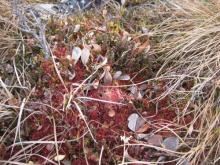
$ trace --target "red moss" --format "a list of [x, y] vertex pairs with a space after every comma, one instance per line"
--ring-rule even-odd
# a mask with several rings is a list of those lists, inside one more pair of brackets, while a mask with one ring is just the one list
[[65, 45], [61, 45], [57, 46], [53, 52], [54, 55], [58, 58], [62, 58], [66, 56], [67, 48], [66, 49]]
[[76, 159], [72, 161], [72, 165], [86, 165], [87, 164], [85, 159], [79, 158], [77, 159]]
[[[101, 101], [84, 101], [83, 103], [79, 102], [79, 106], [82, 107], [82, 111], [85, 116], [91, 130], [99, 144], [92, 143], [93, 140], [89, 134], [83, 137], [88, 140], [86, 142], [81, 138], [76, 142], [59, 145], [59, 153], [64, 154], [72, 159], [74, 154], [73, 165], [83, 165], [87, 162], [82, 158], [83, 152], [83, 148], [87, 147], [89, 151], [88, 158], [89, 164], [97, 164], [95, 155], [98, 150], [99, 154], [102, 145], [109, 150], [123, 143], [120, 139], [120, 136], [129, 136], [134, 133], [128, 129], [128, 120], [129, 115], [137, 111], [153, 123], [159, 125], [166, 124], [169, 122], [173, 122], [176, 117], [176, 114], [174, 110], [169, 108], [170, 100], [168, 96], [157, 102], [158, 106], [156, 110], [156, 103], [150, 102], [152, 98], [148, 99], [144, 97], [144, 98], [137, 101], [138, 108], [135, 104], [121, 105], [113, 103], [105, 103]], [[33, 100], [37, 102], [42, 102], [52, 106], [53, 108], [45, 106], [35, 106], [33, 109], [43, 112], [40, 114], [36, 114], [28, 119], [27, 122], [31, 127], [29, 134], [30, 140], [38, 140], [50, 135], [53, 139], [54, 132], [54, 120], [56, 126], [57, 139], [62, 141], [76, 139], [80, 138], [87, 130], [84, 120], [80, 117], [79, 113], [73, 105], [63, 111], [64, 99], [67, 93], [55, 71], [52, 60], [40, 61], [40, 68], [44, 71], [41, 76], [43, 84], [38, 85]], [[75, 64], [65, 58], [67, 54], [67, 49], [65, 45], [58, 43], [53, 50], [53, 52], [60, 64], [59, 69], [69, 91], [74, 91], [74, 83], [80, 83], [91, 74], [80, 61]], [[89, 97], [111, 102], [126, 103], [130, 101], [136, 102], [136, 100], [131, 95], [131, 93], [126, 91], [121, 88], [116, 88], [104, 87], [101, 83], [99, 89], [91, 89], [86, 96]], [[165, 82], [154, 82], [156, 83], [146, 84], [146, 89], [156, 97], [160, 96], [165, 90]], [[132, 155], [138, 158], [147, 160], [152, 158], [151, 150], [146, 150], [139, 147], [135, 148], [131, 147], [129, 151]], [[55, 152], [46, 145], [38, 151], [38, 154], [47, 157]], [[106, 164], [111, 164], [112, 160], [111, 156], [105, 151], [103, 158], [103, 162], [106, 161]], [[78, 100], [74, 97], [85, 95], [85, 91], [80, 89], [72, 99]], [[69, 71], [75, 72], [75, 77], [70, 81], [67, 74]], [[35, 161], [43, 164], [46, 161], [38, 157], [32, 157]], [[131, 82], [122, 81], [118, 82], [116, 80], [112, 83], [119, 84], [127, 84]], [[119, 157], [123, 156], [119, 149], [113, 153]], [[145, 132], [148, 132], [159, 128], [149, 125], [150, 128]], [[139, 82], [143, 81], [143, 77], [138, 76], [134, 81]], [[159, 132], [162, 136], [168, 136], [169, 131]], [[93, 23], [90, 23], [87, 28], [93, 28]], [[192, 119], [186, 118], [186, 123]], [[110, 111], [114, 112], [113, 115], [109, 115]], [[134, 73], [129, 73], [127, 74], [131, 75]], [[55, 119], [52, 121], [51, 118]]]
[[43, 70], [45, 74], [50, 74], [51, 76], [54, 71], [54, 66], [52, 61], [48, 60], [47, 61], [43, 61], [41, 64], [40, 68], [42, 68], [42, 70]]

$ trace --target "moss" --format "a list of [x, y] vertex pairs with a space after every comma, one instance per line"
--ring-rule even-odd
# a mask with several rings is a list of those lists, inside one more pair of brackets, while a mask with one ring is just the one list
[[138, 100], [134, 100], [133, 103], [136, 109], [144, 109], [144, 106], [143, 102], [142, 102]]

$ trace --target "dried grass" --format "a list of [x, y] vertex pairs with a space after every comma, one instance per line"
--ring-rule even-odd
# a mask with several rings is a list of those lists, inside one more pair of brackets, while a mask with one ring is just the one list
[[[184, 160], [188, 160], [192, 164], [218, 164], [220, 161], [220, 125], [219, 96], [220, 50], [220, 4], [217, 0], [213, 0], [208, 3], [207, 2], [182, 0], [174, 0], [167, 3], [161, 2], [163, 10], [156, 8], [160, 14], [167, 15], [163, 18], [163, 22], [156, 21], [158, 24], [153, 29], [154, 36], [159, 37], [161, 41], [154, 47], [153, 53], [162, 54], [159, 59], [164, 62], [155, 79], [152, 80], [162, 79], [167, 81], [167, 91], [157, 99], [161, 99], [168, 95], [173, 96], [176, 100], [181, 102], [182, 98], [189, 100], [184, 110], [180, 114], [181, 116], [190, 115], [194, 116], [194, 120], [188, 125], [188, 129], [185, 133], [185, 137], [181, 137], [184, 145], [189, 146], [185, 152], [174, 152], [179, 161], [178, 164], [181, 164]], [[11, 11], [12, 8], [9, 2], [5, 0], [0, 0], [0, 27], [1, 25], [0, 36], [2, 39], [0, 42], [0, 60], [4, 62], [6, 58], [9, 59], [15, 55], [16, 51], [12, 54], [10, 50], [16, 50], [16, 44], [18, 36], [20, 36], [16, 27], [16, 21]], [[15, 88], [6, 85], [2, 91], [0, 106], [0, 121], [3, 122], [9, 119], [13, 121], [18, 113], [12, 109], [22, 109], [22, 111], [27, 111], [33, 112], [22, 107], [16, 106], [11, 106], [6, 103], [9, 98], [10, 92]], [[63, 141], [51, 141], [53, 135], [38, 141], [28, 141], [26, 146], [22, 150], [7, 161], [0, 161], [2, 163], [23, 164], [19, 160], [33, 155], [32, 149], [46, 143], [56, 144], [56, 148]], [[14, 80], [19, 88], [29, 88], [26, 78], [21, 76], [26, 70], [21, 70]], [[5, 140], [8, 132], [16, 131], [18, 136], [20, 126], [27, 118], [21, 119], [21, 113], [17, 127], [6, 131], [5, 135], [0, 138], [1, 142]], [[184, 89], [183, 84], [188, 82], [193, 86], [189, 89]], [[149, 164], [153, 162], [141, 162], [137, 161], [136, 163]], [[23, 142], [17, 142], [12, 145], [22, 145]], [[166, 152], [163, 148], [155, 147], [158, 150]], [[147, 146], [144, 144], [137, 144], [147, 147], [155, 148], [154, 146]], [[53, 162], [52, 158], [43, 158], [46, 160]], [[1, 79], [1, 87], [5, 80]], [[102, 157], [102, 150], [100, 156], [100, 162]], [[83, 97], [77, 99], [89, 99]], [[77, 111], [81, 112], [80, 107]], [[54, 132], [55, 137], [58, 136]]]
[[[191, 122], [191, 128], [195, 128], [195, 123], [199, 121], [198, 134], [190, 140], [189, 135], [185, 137], [185, 142], [191, 146], [190, 150], [183, 157], [190, 161], [190, 164], [218, 164], [220, 159], [219, 139], [220, 131], [219, 127], [220, 123], [219, 118], [220, 114], [219, 107], [219, 95], [220, 51], [220, 13], [220, 2], [215, 0], [207, 2], [195, 1], [190, 1], [186, 0], [182, 1], [170, 1], [166, 6], [170, 12], [170, 16], [160, 24], [155, 31], [155, 34], [159, 35], [161, 39], [156, 52], [162, 54], [161, 59], [164, 63], [157, 75], [159, 77], [166, 78], [169, 83], [167, 85], [167, 91], [160, 97], [162, 98], [168, 95], [184, 94], [189, 101], [181, 115], [183, 116], [188, 115], [194, 116], [194, 121]], [[191, 84], [191, 89], [184, 89], [183, 84], [187, 82]]]

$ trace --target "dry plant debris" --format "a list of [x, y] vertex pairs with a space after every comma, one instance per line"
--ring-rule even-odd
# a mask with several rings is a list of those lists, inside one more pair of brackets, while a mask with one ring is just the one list
[[[0, 36], [7, 36], [0, 44], [1, 63], [0, 68], [0, 164], [54, 165], [137, 164], [165, 164], [169, 165], [208, 164], [218, 164], [220, 160], [219, 155], [219, 113], [218, 48], [218, 26], [219, 16], [214, 13], [220, 10], [220, 4], [216, 1], [209, 2], [173, 1], [123, 1], [124, 6], [112, 1], [98, 8], [61, 18], [51, 15], [48, 20], [41, 18], [35, 10], [21, 6], [15, 16], [10, 11], [15, 8], [5, 1], [1, 1], [6, 7], [7, 13], [1, 14], [0, 31]], [[209, 24], [203, 24], [208, 17]], [[19, 15], [25, 11], [29, 11], [23, 15]], [[29, 0], [27, 4], [34, 3]], [[14, 22], [9, 21], [13, 18]]]

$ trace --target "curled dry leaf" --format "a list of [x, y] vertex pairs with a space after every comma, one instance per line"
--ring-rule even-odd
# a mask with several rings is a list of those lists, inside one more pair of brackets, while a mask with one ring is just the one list
[[179, 145], [179, 139], [176, 137], [169, 137], [165, 139], [162, 144], [164, 148], [165, 148], [172, 151], [176, 151], [178, 149]]
[[149, 41], [145, 41], [138, 49], [138, 53], [141, 53], [145, 51], [146, 52], [148, 52], [150, 48], [150, 46]]
[[136, 47], [133, 51], [134, 56], [135, 55], [140, 54], [145, 52], [145, 53], [149, 51], [150, 49], [150, 45], [148, 40], [146, 41], [142, 44], [141, 43], [138, 47], [137, 45], [137, 49]]
[[82, 52], [81, 48], [77, 47], [74, 47], [72, 51], [72, 60], [73, 58], [75, 65], [77, 63], [81, 56]]

